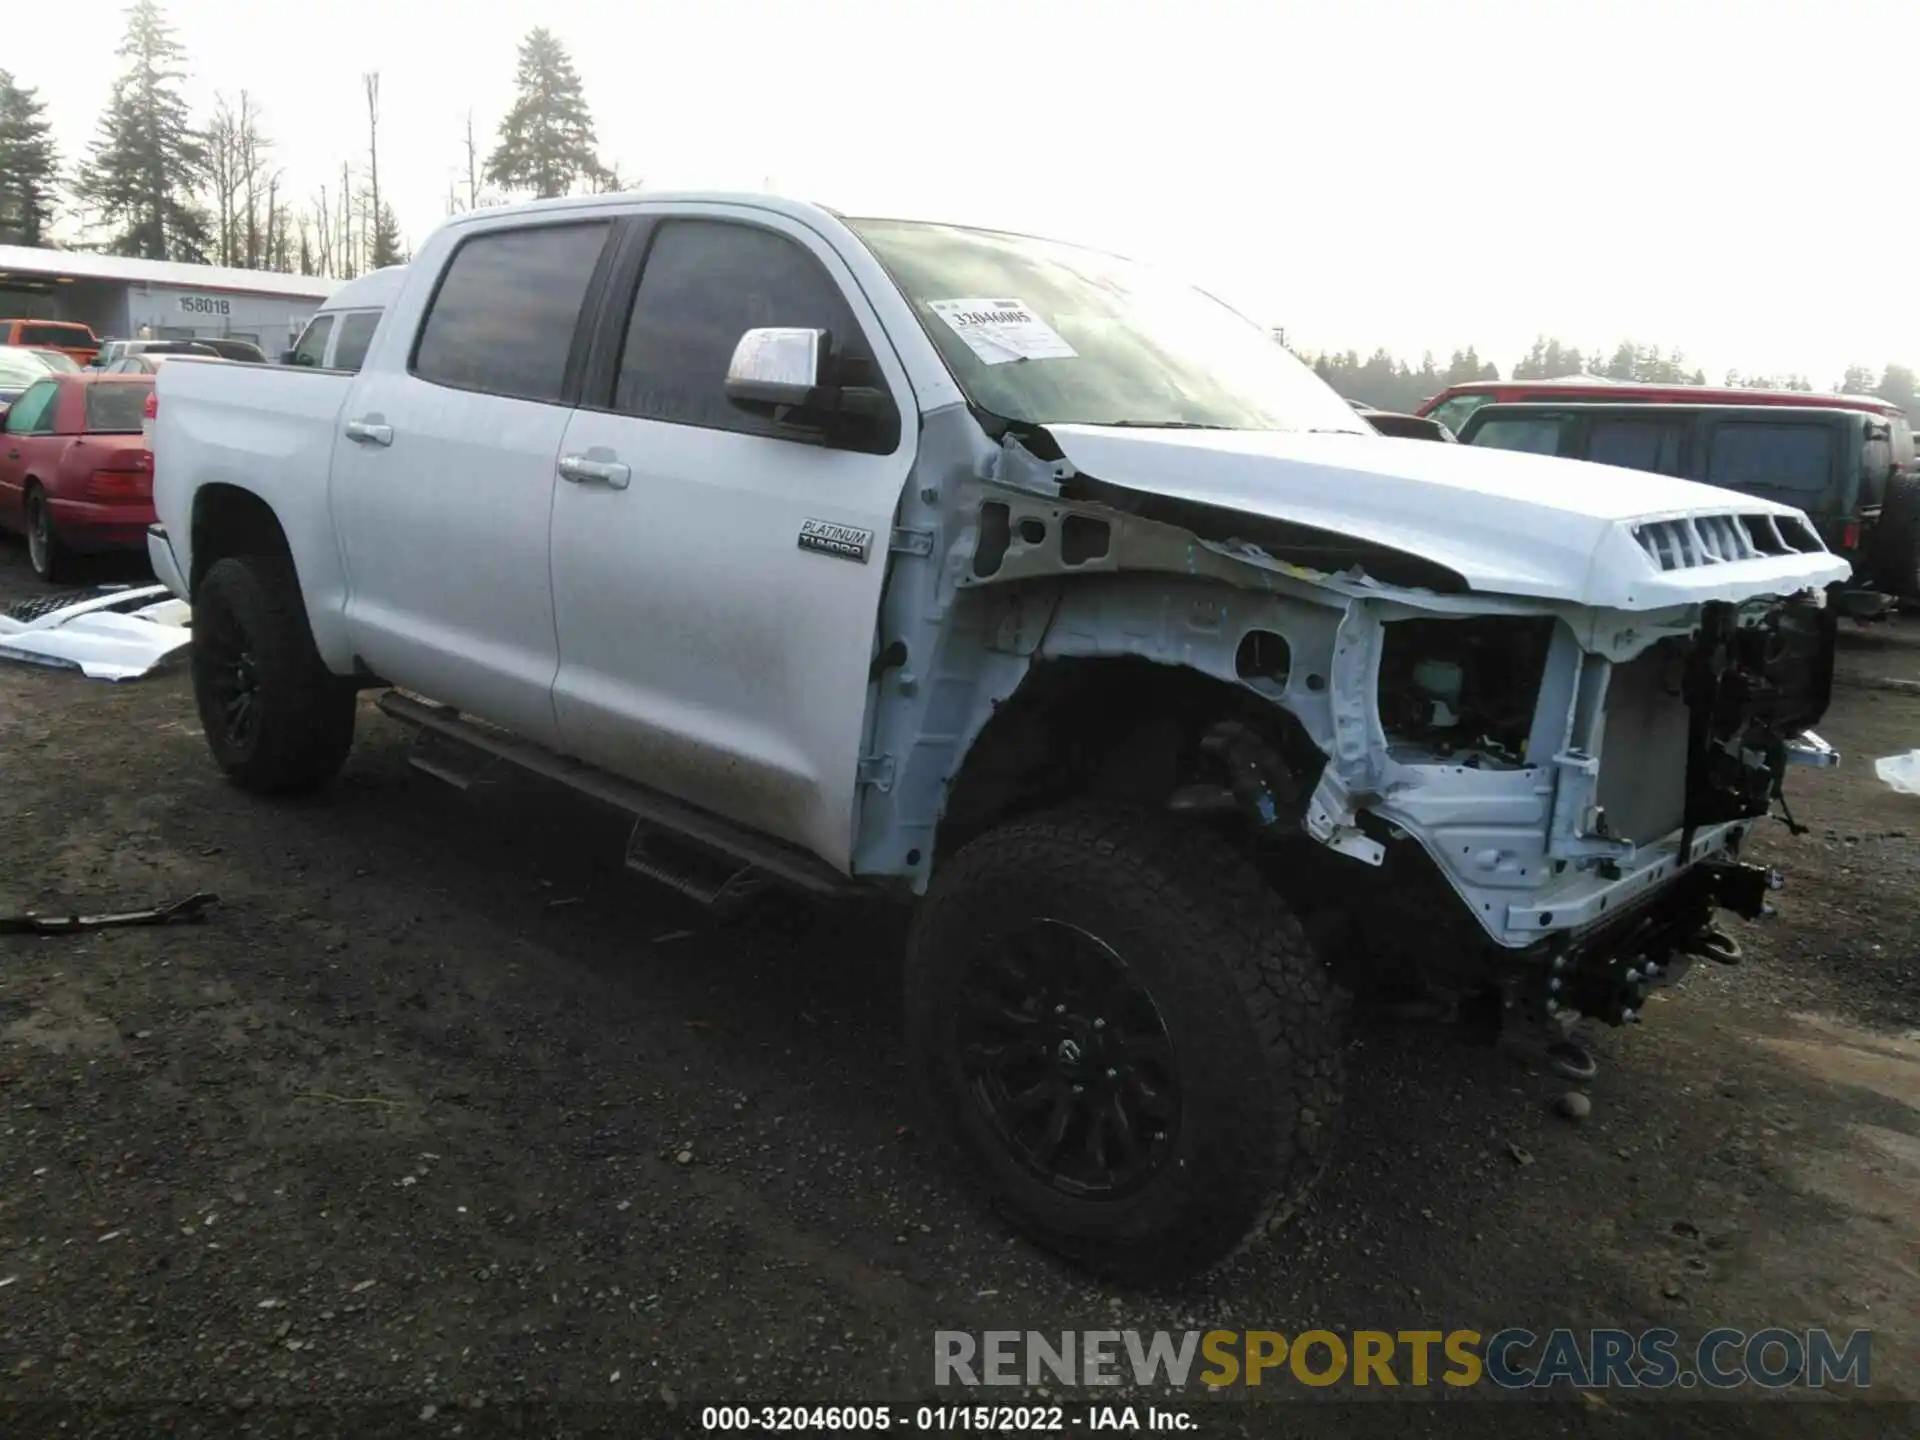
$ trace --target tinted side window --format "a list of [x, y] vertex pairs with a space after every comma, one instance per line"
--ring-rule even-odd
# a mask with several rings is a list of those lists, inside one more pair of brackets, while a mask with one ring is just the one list
[[1816, 496], [1826, 491], [1830, 478], [1833, 432], [1824, 426], [1756, 423], [1739, 423], [1717, 426], [1712, 437], [1706, 477], [1707, 483], [1735, 489], [1785, 490]]
[[569, 352], [585, 296], [610, 228], [606, 221], [509, 230], [475, 236], [460, 245], [439, 285], [416, 345], [412, 370], [420, 378], [447, 386], [539, 401], [556, 401], [561, 397]]
[[340, 333], [335, 349], [332, 369], [357, 371], [361, 368], [380, 317], [380, 311], [352, 312], [345, 315], [340, 324]]
[[328, 340], [334, 323], [333, 315], [321, 315], [312, 320], [295, 345], [292, 364], [317, 367], [323, 363]]
[[1481, 425], [1470, 438], [1470, 443], [1475, 446], [1552, 456], [1559, 453], [1561, 423], [1558, 419], [1493, 419]]
[[13, 404], [7, 413], [5, 427], [6, 433], [47, 433], [51, 431], [58, 385], [53, 380], [41, 380], [29, 387]]
[[44, 346], [54, 348], [86, 348], [91, 342], [88, 332], [79, 326], [53, 323], [23, 324], [19, 343], [30, 346]]
[[735, 408], [724, 395], [724, 380], [737, 344], [747, 330], [772, 325], [826, 328], [841, 360], [870, 361], [871, 354], [837, 284], [813, 256], [792, 240], [767, 230], [722, 221], [678, 220], [665, 223], [653, 239], [630, 317], [616, 385], [614, 408], [622, 413], [674, 423], [769, 435], [786, 434], [769, 419]]
[[1680, 474], [1684, 427], [1671, 421], [1597, 418], [1591, 421], [1587, 459], [1593, 462], [1664, 474]]

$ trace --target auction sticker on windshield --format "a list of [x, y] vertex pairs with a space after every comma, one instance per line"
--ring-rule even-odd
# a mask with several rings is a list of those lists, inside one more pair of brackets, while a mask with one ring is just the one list
[[1077, 352], [1024, 302], [1017, 299], [964, 298], [929, 302], [930, 310], [948, 325], [983, 363], [991, 365], [1021, 360], [1077, 357]]

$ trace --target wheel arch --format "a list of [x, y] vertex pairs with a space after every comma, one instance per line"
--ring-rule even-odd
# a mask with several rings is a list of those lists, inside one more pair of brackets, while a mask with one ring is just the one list
[[1298, 716], [1246, 686], [1199, 667], [1136, 654], [1092, 655], [1038, 656], [1014, 692], [993, 708], [967, 747], [949, 784], [937, 834], [936, 861], [949, 856], [979, 834], [1007, 821], [1083, 799], [1156, 810], [1172, 807], [1184, 786], [1226, 786], [1227, 765], [1201, 759], [1207, 736], [1221, 725], [1241, 726], [1264, 742], [1275, 779], [1304, 797], [1324, 760]]
[[194, 492], [188, 523], [187, 578], [190, 595], [197, 592], [208, 570], [220, 559], [252, 554], [283, 557], [293, 565], [316, 646], [326, 666], [337, 674], [353, 673], [353, 656], [344, 621], [345, 581], [324, 494], [294, 500], [290, 513], [267, 497], [271, 488], [222, 479], [203, 483]]

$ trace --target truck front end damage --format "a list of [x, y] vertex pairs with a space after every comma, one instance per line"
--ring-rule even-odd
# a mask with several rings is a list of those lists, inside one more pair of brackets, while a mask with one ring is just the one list
[[1775, 877], [1739, 857], [1755, 826], [1777, 809], [1790, 824], [1782, 785], [1793, 762], [1833, 763], [1834, 755], [1811, 731], [1828, 704], [1835, 627], [1817, 595], [1702, 604], [1666, 613], [1434, 615], [1401, 599], [1358, 600], [1345, 612], [1336, 644], [1334, 684], [1358, 699], [1335, 707], [1335, 744], [1306, 809], [1305, 828], [1323, 843], [1370, 866], [1385, 866], [1390, 848], [1416, 843], [1485, 934], [1481, 953], [1507, 988], [1548, 1014], [1571, 1011], [1616, 1023], [1636, 1017], [1648, 990], [1695, 955], [1732, 953], [1712, 922], [1719, 907], [1750, 918], [1763, 914]]
[[[1355, 438], [1258, 472], [1206, 471], [1239, 438], [1157, 437], [1174, 465], [1152, 488], [1120, 467], [1144, 454], [1126, 437], [1048, 454], [1014, 439], [916, 522], [951, 538], [930, 556], [924, 590], [900, 590], [902, 634], [922, 624], [929, 699], [884, 714], [875, 747], [909, 755], [876, 845], [930, 855], [914, 838], [938, 828], [943, 848], [1017, 806], [1061, 799], [1077, 784], [1234, 831], [1339, 970], [1364, 989], [1376, 981], [1458, 995], [1497, 988], [1512, 1006], [1543, 1018], [1633, 1020], [1652, 985], [1675, 978], [1692, 957], [1737, 955], [1715, 914], [1763, 915], [1775, 877], [1741, 858], [1752, 831], [1772, 813], [1792, 824], [1782, 787], [1789, 766], [1837, 760], [1812, 731], [1828, 705], [1835, 625], [1820, 593], [1838, 564], [1793, 511], [1743, 513], [1738, 497], [1685, 485], [1671, 493], [1692, 508], [1651, 516], [1469, 493], [1453, 503], [1475, 510], [1450, 529], [1404, 516], [1434, 502], [1416, 472], [1477, 457], [1443, 447]], [[1139, 667], [1084, 706], [1045, 692], [1116, 661]], [[1170, 670], [1216, 684], [1172, 699], [1144, 695]], [[969, 718], [932, 717], [934, 694], [952, 705], [967, 691]], [[1402, 488], [1375, 496], [1352, 491], [1388, 478]], [[1540, 461], [1558, 483], [1566, 462]]]

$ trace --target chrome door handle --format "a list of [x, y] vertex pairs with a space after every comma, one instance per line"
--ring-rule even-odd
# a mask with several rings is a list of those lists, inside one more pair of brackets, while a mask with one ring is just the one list
[[562, 455], [557, 462], [557, 469], [562, 478], [575, 483], [602, 483], [613, 489], [622, 490], [628, 488], [631, 478], [631, 469], [624, 461], [591, 459], [584, 455]]
[[393, 428], [389, 425], [373, 419], [347, 420], [343, 431], [349, 439], [359, 442], [390, 446], [393, 440]]

